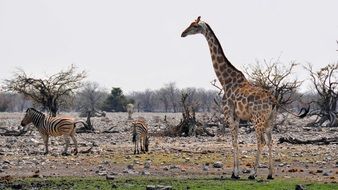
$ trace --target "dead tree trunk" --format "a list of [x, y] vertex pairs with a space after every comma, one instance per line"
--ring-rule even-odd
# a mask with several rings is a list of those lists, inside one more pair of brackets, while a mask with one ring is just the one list
[[168, 131], [164, 133], [166, 134], [164, 135], [173, 136], [195, 136], [202, 135], [213, 136], [215, 135], [206, 130], [205, 126], [200, 122], [196, 120], [194, 107], [190, 105], [188, 105], [186, 101], [189, 95], [185, 93], [183, 93], [181, 98], [182, 108], [183, 106], [182, 116], [183, 118], [177, 126], [169, 127]]
[[92, 124], [90, 119], [92, 115], [92, 111], [88, 110], [87, 113], [87, 118], [86, 123], [82, 123], [84, 124], [84, 127], [79, 128], [76, 132], [79, 133], [91, 133], [95, 131], [95, 130]]

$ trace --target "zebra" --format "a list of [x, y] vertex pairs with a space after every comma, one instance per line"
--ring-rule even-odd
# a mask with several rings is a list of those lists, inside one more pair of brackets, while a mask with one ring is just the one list
[[132, 122], [133, 131], [132, 136], [132, 141], [134, 144], [134, 154], [140, 154], [139, 147], [140, 146], [142, 154], [143, 153], [150, 151], [149, 150], [148, 148], [149, 146], [148, 127], [145, 121], [138, 120]]
[[62, 155], [67, 155], [67, 150], [70, 142], [69, 137], [71, 137], [75, 145], [75, 156], [78, 152], [78, 147], [77, 142], [74, 135], [75, 135], [75, 128], [77, 123], [81, 123], [85, 125], [85, 121], [75, 121], [75, 119], [71, 117], [67, 116], [62, 117], [58, 116], [58, 117], [47, 116], [43, 113], [33, 108], [28, 108], [24, 117], [22, 121], [21, 122], [21, 126], [25, 127], [26, 126], [31, 123], [33, 123], [36, 128], [37, 126], [37, 128], [43, 139], [45, 146], [45, 150], [44, 155], [48, 154], [48, 144], [49, 136], [62, 136], [62, 134], [64, 138], [66, 143], [64, 151], [63, 150]]

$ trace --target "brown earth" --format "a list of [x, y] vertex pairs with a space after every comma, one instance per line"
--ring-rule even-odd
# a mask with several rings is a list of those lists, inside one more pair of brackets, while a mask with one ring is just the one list
[[[43, 155], [44, 147], [42, 140], [37, 130], [33, 128], [32, 134], [27, 133], [23, 136], [15, 137], [0, 136], [0, 177], [29, 177], [34, 176], [38, 177], [55, 176], [94, 176], [101, 175], [136, 176], [140, 175], [159, 176], [219, 176], [230, 177], [232, 168], [231, 140], [228, 128], [223, 135], [216, 127], [209, 129], [217, 135], [213, 137], [179, 137], [175, 138], [151, 136], [150, 152], [146, 154], [134, 155], [131, 140], [131, 134], [130, 121], [127, 121], [128, 113], [109, 113], [103, 118], [93, 118], [92, 122], [97, 131], [93, 134], [76, 134], [80, 151], [87, 150], [94, 145], [89, 153], [81, 153], [77, 155], [61, 156], [64, 142], [63, 137], [51, 137], [50, 142], [50, 155]], [[319, 181], [338, 182], [338, 153], [337, 144], [323, 145], [292, 145], [287, 143], [277, 144], [279, 138], [289, 136], [306, 139], [313, 139], [323, 137], [337, 137], [338, 129], [332, 128], [303, 128], [312, 119], [300, 120], [290, 116], [286, 124], [278, 128], [278, 132], [274, 131], [273, 137], [274, 141], [273, 154], [276, 178], [296, 178]], [[244, 127], [240, 129], [239, 143], [241, 170], [241, 177], [246, 178], [255, 158], [256, 148], [254, 131], [248, 134]], [[182, 114], [166, 113], [135, 113], [133, 117], [144, 117], [149, 124], [151, 134], [163, 130], [167, 127], [162, 123], [165, 114], [171, 124], [178, 124]], [[0, 127], [5, 127], [9, 129], [18, 129], [23, 113], [0, 113]], [[258, 172], [258, 178], [266, 178], [268, 170], [267, 166], [268, 154], [265, 146]], [[115, 133], [100, 133], [114, 126]], [[214, 168], [214, 162], [220, 162], [221, 168]], [[198, 114], [197, 118], [205, 118], [205, 114]], [[72, 144], [69, 150], [73, 150]]]

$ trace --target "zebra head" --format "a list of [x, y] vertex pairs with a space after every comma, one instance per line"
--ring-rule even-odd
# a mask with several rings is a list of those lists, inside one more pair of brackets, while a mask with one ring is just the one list
[[146, 136], [144, 144], [145, 148], [145, 151], [148, 152], [149, 150], [148, 146], [149, 148], [149, 138], [150, 137]]
[[24, 117], [21, 122], [21, 126], [23, 126], [23, 127], [27, 125], [33, 121], [32, 113], [37, 112], [34, 108], [28, 108], [26, 111], [26, 113]]

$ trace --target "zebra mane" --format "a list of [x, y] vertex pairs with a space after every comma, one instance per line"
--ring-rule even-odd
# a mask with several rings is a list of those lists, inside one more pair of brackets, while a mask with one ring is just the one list
[[39, 111], [36, 109], [32, 107], [30, 108], [29, 108], [25, 111], [27, 112], [31, 110], [32, 111], [36, 113], [40, 114], [45, 117], [45, 114], [43, 112]]

